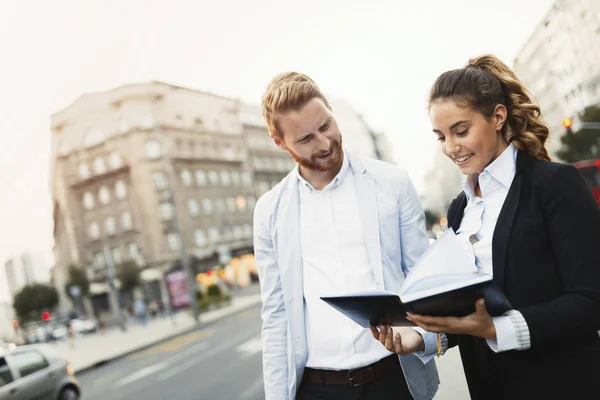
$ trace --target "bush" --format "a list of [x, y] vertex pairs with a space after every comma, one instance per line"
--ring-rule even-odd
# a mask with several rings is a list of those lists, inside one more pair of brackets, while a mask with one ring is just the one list
[[222, 293], [220, 287], [214, 284], [209, 286], [208, 287], [207, 293], [209, 297], [221, 297]]

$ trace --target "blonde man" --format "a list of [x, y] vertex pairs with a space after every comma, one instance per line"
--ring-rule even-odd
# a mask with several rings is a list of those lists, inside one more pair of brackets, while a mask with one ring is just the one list
[[419, 198], [406, 172], [390, 164], [353, 155], [342, 148], [342, 136], [329, 103], [316, 84], [305, 75], [292, 72], [279, 75], [272, 80], [263, 96], [262, 113], [275, 144], [292, 156], [298, 165], [281, 182], [259, 199], [254, 214], [254, 246], [259, 272], [263, 302], [262, 312], [263, 370], [266, 398], [270, 400], [295, 399], [432, 399], [440, 383], [434, 361], [429, 357], [417, 358], [412, 352], [435, 353], [436, 337], [407, 328], [401, 331], [400, 357], [391, 353], [373, 339], [370, 331], [357, 325], [320, 300], [320, 296], [336, 295], [364, 290], [382, 290], [399, 291], [405, 276], [428, 245]]

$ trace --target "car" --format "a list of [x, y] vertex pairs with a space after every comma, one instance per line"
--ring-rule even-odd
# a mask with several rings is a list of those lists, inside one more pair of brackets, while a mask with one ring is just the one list
[[81, 396], [81, 391], [79, 383], [75, 376], [73, 368], [50, 344], [34, 344], [21, 346], [0, 352], [0, 400], [20, 399], [78, 400]]
[[74, 332], [78, 334], [86, 334], [93, 333], [97, 332], [98, 328], [98, 321], [94, 319], [73, 319], [69, 322], [73, 328]]

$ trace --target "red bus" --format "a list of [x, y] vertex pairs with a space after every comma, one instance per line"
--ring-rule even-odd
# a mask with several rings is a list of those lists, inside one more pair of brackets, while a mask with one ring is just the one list
[[591, 160], [587, 161], [581, 161], [572, 163], [580, 172], [584, 178], [599, 206], [600, 206], [600, 160]]

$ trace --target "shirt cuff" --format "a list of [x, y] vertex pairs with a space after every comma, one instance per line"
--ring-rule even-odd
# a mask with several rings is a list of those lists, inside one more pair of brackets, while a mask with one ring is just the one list
[[521, 313], [515, 310], [510, 310], [502, 316], [493, 318], [493, 322], [496, 330], [496, 340], [485, 339], [491, 350], [497, 353], [500, 352], [512, 350], [526, 350], [530, 348], [530, 335], [527, 323]]
[[[428, 332], [419, 327], [413, 327], [413, 329], [420, 333], [423, 338], [424, 342], [424, 350], [414, 352], [413, 354], [421, 360], [425, 364], [426, 364], [437, 355], [437, 335], [434, 333]], [[442, 356], [448, 348], [448, 342], [446, 334], [440, 334], [441, 354]]]

